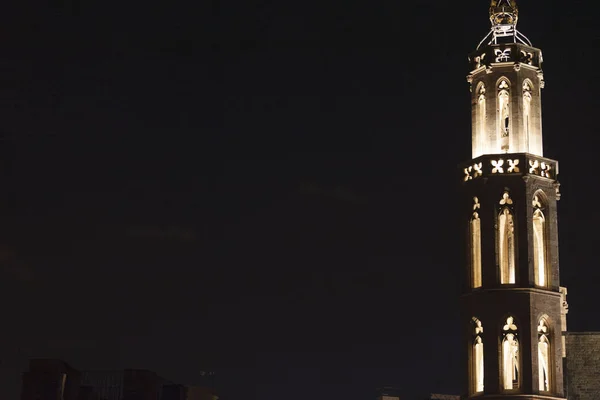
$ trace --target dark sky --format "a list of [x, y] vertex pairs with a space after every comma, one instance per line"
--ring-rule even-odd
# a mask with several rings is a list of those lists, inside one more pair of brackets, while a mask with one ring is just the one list
[[[311, 0], [202, 2], [198, 1], [110, 1], [19, 3], [3, 14], [0, 29], [1, 102], [0, 291], [4, 321], [0, 336], [0, 398], [17, 400], [20, 375], [31, 357], [60, 357], [79, 369], [147, 368], [180, 383], [196, 383], [202, 370], [213, 369], [222, 399], [372, 399], [376, 386], [395, 385], [410, 398], [432, 392], [459, 393], [458, 261], [460, 254], [456, 211], [456, 164], [470, 158], [470, 105], [467, 56], [489, 30], [488, 1]], [[571, 330], [600, 330], [597, 290], [600, 213], [594, 203], [600, 194], [598, 173], [599, 39], [594, 1], [522, 1], [519, 28], [544, 52], [546, 85], [543, 94], [545, 155], [559, 160], [563, 198], [559, 204], [562, 283], [569, 287]]]

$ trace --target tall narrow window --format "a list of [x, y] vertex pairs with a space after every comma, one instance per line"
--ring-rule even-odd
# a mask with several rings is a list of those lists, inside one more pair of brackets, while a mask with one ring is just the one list
[[508, 192], [505, 192], [500, 202], [501, 210], [498, 216], [497, 233], [498, 260], [500, 272], [500, 278], [501, 284], [512, 284], [516, 283], [515, 252], [515, 238], [514, 219], [510, 207], [513, 203]]
[[502, 80], [498, 87], [498, 129], [500, 138], [501, 150], [507, 152], [509, 151], [510, 119], [510, 87], [507, 80]]
[[539, 390], [545, 392], [550, 392], [550, 372], [549, 368], [550, 364], [550, 343], [548, 338], [549, 332], [548, 326], [546, 321], [543, 317], [539, 322], [538, 329], [538, 357], [539, 379]]
[[508, 317], [503, 328], [502, 353], [502, 376], [503, 386], [505, 390], [511, 390], [519, 388], [519, 351], [518, 330], [513, 317]]
[[480, 153], [487, 152], [488, 148], [487, 144], [488, 140], [486, 133], [486, 99], [485, 95], [486, 91], [484, 84], [480, 84], [478, 92], [477, 107], [477, 111], [478, 141], [480, 147], [479, 149]]
[[470, 223], [471, 253], [471, 283], [473, 288], [478, 288], [482, 286], [482, 271], [481, 248], [481, 221], [479, 217], [478, 211], [480, 208], [480, 204], [478, 198], [474, 196], [473, 213]]
[[482, 336], [483, 332], [482, 322], [476, 318], [473, 318], [474, 330], [474, 336], [472, 354], [472, 365], [473, 377], [474, 393], [480, 393], [484, 391], [484, 352]]
[[533, 205], [534, 210], [533, 215], [533, 252], [535, 283], [538, 286], [547, 286], [546, 248], [546, 230], [545, 217], [543, 213], [543, 205], [538, 195], [534, 196]]
[[529, 152], [529, 147], [531, 124], [531, 117], [530, 119], [531, 111], [532, 93], [532, 89], [531, 85], [528, 80], [523, 83], [523, 115], [524, 129], [527, 141], [528, 150]]

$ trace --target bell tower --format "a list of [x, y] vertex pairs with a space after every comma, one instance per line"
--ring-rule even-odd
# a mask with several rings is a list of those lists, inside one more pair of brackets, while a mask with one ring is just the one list
[[542, 52], [517, 30], [519, 11], [515, 0], [491, 0], [490, 11], [491, 30], [469, 57], [471, 71], [467, 78], [471, 88], [472, 122], [472, 159], [461, 165], [461, 216], [466, 256], [462, 265], [463, 284], [460, 308], [465, 360], [464, 396], [470, 400], [484, 395], [486, 399], [564, 399], [563, 376], [563, 332], [564, 314], [559, 277], [557, 202], [560, 198], [557, 161], [543, 157], [541, 102], [541, 91], [544, 86], [542, 67]]

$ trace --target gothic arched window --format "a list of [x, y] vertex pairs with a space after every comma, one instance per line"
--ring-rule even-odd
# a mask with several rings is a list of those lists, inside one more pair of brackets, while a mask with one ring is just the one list
[[526, 80], [523, 84], [523, 113], [524, 131], [527, 139], [527, 143], [529, 143], [530, 134], [531, 130], [531, 114], [532, 92], [532, 85], [530, 81]]
[[536, 194], [533, 200], [533, 206], [534, 210], [533, 215], [533, 246], [534, 274], [535, 284], [538, 286], [547, 286], [547, 275], [546, 250], [546, 224], [545, 217], [543, 212], [544, 206], [542, 202], [543, 196]]
[[505, 325], [503, 326], [502, 341], [502, 375], [503, 389], [508, 390], [517, 389], [519, 386], [519, 376], [520, 372], [519, 361], [520, 354], [519, 350], [518, 329], [514, 322], [514, 318], [512, 316], [507, 318]]
[[481, 248], [481, 221], [479, 217], [478, 211], [480, 208], [480, 204], [478, 198], [474, 196], [473, 212], [470, 223], [470, 233], [471, 263], [471, 284], [473, 288], [478, 288], [482, 286], [482, 271]]
[[538, 331], [538, 357], [539, 379], [539, 390], [545, 392], [550, 392], [550, 352], [549, 329], [545, 317], [539, 320]]
[[509, 150], [510, 118], [510, 86], [508, 80], [502, 79], [498, 85], [498, 95], [497, 93], [498, 101], [498, 130], [500, 138], [501, 150], [506, 152]]
[[477, 130], [478, 131], [477, 135], [480, 146], [480, 152], [482, 153], [487, 150], [487, 147], [484, 151], [484, 147], [487, 142], [486, 127], [486, 95], [485, 97], [486, 90], [485, 85], [481, 82], [477, 91]]
[[483, 329], [481, 321], [474, 317], [472, 320], [474, 328], [474, 336], [472, 348], [472, 379], [474, 391], [476, 393], [480, 393], [484, 391], [484, 350], [482, 337]]
[[512, 284], [516, 283], [515, 252], [516, 242], [515, 238], [514, 219], [511, 207], [513, 203], [508, 192], [505, 192], [500, 203], [501, 207], [497, 223], [497, 233], [498, 261], [500, 272], [500, 280], [501, 284]]

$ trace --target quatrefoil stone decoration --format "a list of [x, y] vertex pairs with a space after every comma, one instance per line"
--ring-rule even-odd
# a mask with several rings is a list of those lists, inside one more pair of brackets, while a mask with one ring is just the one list
[[472, 167], [467, 167], [469, 168], [465, 168], [464, 171], [465, 176], [464, 177], [464, 181], [466, 182], [472, 179], [471, 173]]
[[474, 176], [476, 178], [482, 175], [482, 163], [478, 163], [473, 165], [473, 170], [475, 171]]
[[466, 182], [472, 180], [479, 177], [483, 175], [482, 167], [482, 163], [477, 163], [464, 169], [464, 175], [465, 173], [464, 180]]
[[535, 195], [532, 203], [534, 208], [541, 208], [542, 206], [540, 200], [539, 202], [539, 197], [536, 195]]
[[520, 171], [520, 169], [518, 167], [519, 163], [519, 159], [514, 159], [516, 160], [508, 160], [509, 167], [507, 171], [509, 172], [507, 173], [519, 173]]
[[504, 160], [502, 159], [498, 159], [500, 160], [491, 160], [491, 163], [494, 168], [493, 167], [492, 172], [493, 174], [500, 173], [500, 174], [504, 173], [503, 164], [504, 166]]
[[499, 204], [502, 205], [511, 205], [513, 204], [513, 200], [510, 198], [510, 194], [508, 192], [504, 192], [503, 197], [500, 201]]
[[543, 320], [539, 321], [538, 332], [543, 333], [547, 333], [548, 329]]
[[543, 177], [550, 178], [551, 165], [542, 162], [540, 168], [541, 166], [541, 176]]
[[539, 164], [539, 163], [536, 159], [535, 161], [531, 160], [529, 162], [530, 167], [529, 172], [531, 174], [538, 174]]
[[529, 169], [529, 173], [532, 174], [538, 175], [542, 177], [549, 178], [551, 178], [552, 165], [545, 162], [540, 162], [536, 160], [530, 160], [529, 163], [530, 167]]

